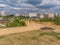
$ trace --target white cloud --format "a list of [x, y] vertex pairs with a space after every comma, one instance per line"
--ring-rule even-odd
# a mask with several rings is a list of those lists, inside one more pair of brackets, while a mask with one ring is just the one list
[[6, 3], [10, 4], [19, 5], [21, 3], [27, 2], [29, 0], [4, 0]]
[[41, 5], [60, 5], [60, 0], [42, 0], [41, 4], [38, 4], [38, 6]]
[[0, 4], [0, 7], [6, 7], [6, 5], [2, 4]]
[[25, 10], [23, 9], [28, 10], [38, 10], [38, 8], [20, 8], [12, 7], [12, 9], [19, 10]]
[[54, 12], [55, 13], [60, 12], [60, 6], [56, 6], [48, 9], [40, 9], [40, 11], [38, 12], [45, 13]]
[[[24, 10], [22, 9], [29, 10], [37, 10], [39, 9], [34, 6], [34, 5], [26, 3], [22, 3], [18, 5], [20, 5], [19, 9], [18, 7], [12, 7], [13, 9], [18, 10]], [[21, 7], [22, 7], [22, 8], [21, 9]]]
[[36, 7], [31, 4], [25, 3], [20, 3], [19, 6], [30, 7]]
[[57, 7], [50, 8], [49, 11], [53, 11], [53, 12], [57, 11], [58, 12], [59, 11], [60, 13], [60, 6], [55, 6]]
[[[42, 9], [38, 12], [44, 12], [42, 13], [47, 12], [56, 12], [54, 11], [59, 12], [60, 12], [60, 0], [42, 0], [41, 4], [37, 4], [37, 6], [42, 6], [46, 5], [49, 6], [50, 4], [51, 8], [47, 9], [49, 8], [47, 6], [46, 9]], [[54, 7], [52, 7], [53, 4]]]
[[[9, 7], [11, 7], [16, 10], [27, 9], [35, 8], [35, 6], [31, 4], [25, 3], [25, 2], [29, 0], [6, 0], [6, 2], [7, 2]], [[8, 4], [11, 4], [15, 6], [16, 7], [12, 7], [11, 5]], [[13, 2], [15, 3], [12, 3]], [[22, 8], [21, 9], [21, 7], [22, 7]]]
[[[60, 9], [60, 5], [59, 7], [60, 3], [60, 0], [42, 0], [40, 4], [36, 4], [38, 5], [37, 6], [42, 6], [46, 5], [49, 6], [47, 5], [52, 5], [56, 7], [52, 7], [48, 9], [48, 6], [47, 9], [40, 9], [40, 11], [38, 7], [37, 8], [36, 5], [31, 5], [33, 4], [25, 3], [29, 0], [5, 0], [5, 3], [7, 4], [2, 3], [4, 4], [0, 4], [0, 7], [5, 7], [5, 10], [11, 10], [9, 9], [18, 10], [23, 10], [24, 12], [24, 8], [26, 10], [38, 10], [38, 11], [43, 13], [44, 12], [48, 12], [52, 11], [50, 12], [57, 10], [55, 9]], [[37, 0], [35, 1], [40, 1], [41, 0]], [[3, 0], [0, 1], [1, 3], [2, 1]], [[33, 1], [33, 3], [34, 3], [34, 2]], [[36, 3], [37, 3], [38, 2], [36, 2]]]
[[17, 0], [18, 3], [23, 2], [27, 2], [29, 0]]

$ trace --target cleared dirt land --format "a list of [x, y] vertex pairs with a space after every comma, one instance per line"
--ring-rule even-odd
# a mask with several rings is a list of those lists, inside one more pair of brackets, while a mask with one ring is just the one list
[[29, 31], [35, 30], [39, 30], [41, 27], [45, 27], [45, 26], [54, 28], [55, 30], [52, 31], [59, 32], [60, 32], [60, 26], [53, 25], [52, 23], [41, 23], [43, 24], [32, 21], [28, 22], [30, 21], [26, 21], [27, 26], [21, 27], [16, 27], [8, 28], [0, 29], [0, 36], [5, 35], [16, 33]]
[[0, 36], [0, 45], [60, 45], [60, 34], [50, 31], [45, 32], [40, 30], [34, 30], [36, 31], [25, 32], [21, 33], [17, 33], [4, 36]]
[[42, 25], [37, 23], [31, 22], [26, 22], [27, 26], [20, 27], [16, 27], [8, 28], [0, 29], [0, 36], [5, 35], [16, 33], [29, 31], [36, 30], [38, 30]]
[[[60, 32], [60, 26], [56, 26], [51, 24], [46, 23], [48, 24], [43, 23], [45, 24], [36, 23], [38, 22], [26, 22], [27, 26], [23, 27], [18, 27], [10, 28], [0, 29], [0, 45], [60, 45], [60, 34], [59, 35]], [[40, 30], [41, 27], [45, 27], [43, 26], [48, 26], [53, 28], [56, 29], [52, 31], [44, 30], [46, 31], [42, 30], [44, 31]], [[58, 32], [59, 32], [59, 33], [55, 33]]]

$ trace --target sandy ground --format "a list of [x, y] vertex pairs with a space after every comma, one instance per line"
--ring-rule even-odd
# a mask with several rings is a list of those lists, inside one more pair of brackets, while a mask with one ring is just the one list
[[46, 24], [45, 26], [45, 24], [41, 24], [34, 22], [30, 22], [26, 21], [27, 26], [22, 27], [18, 27], [10, 28], [0, 29], [0, 36], [5, 35], [16, 33], [18, 33], [28, 31], [37, 30], [41, 28], [41, 27], [48, 26], [55, 28], [54, 32], [55, 31], [56, 32], [60, 32], [60, 29], [59, 31], [60, 27], [60, 26], [58, 26], [59, 28], [57, 28], [57, 26]]

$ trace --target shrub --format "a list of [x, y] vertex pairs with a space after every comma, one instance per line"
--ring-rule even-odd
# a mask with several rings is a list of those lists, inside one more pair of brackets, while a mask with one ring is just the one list
[[56, 25], [60, 25], [60, 17], [56, 17], [54, 20], [54, 22]]
[[26, 26], [25, 22], [24, 21], [20, 21], [16, 19], [14, 21], [6, 24], [7, 27], [13, 27], [22, 26]]
[[46, 22], [52, 22], [52, 19], [46, 18], [42, 18], [44, 19], [40, 19], [39, 21]]

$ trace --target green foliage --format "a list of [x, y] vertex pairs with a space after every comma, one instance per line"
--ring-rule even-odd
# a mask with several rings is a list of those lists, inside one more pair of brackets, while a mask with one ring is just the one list
[[28, 19], [30, 17], [26, 16], [20, 16], [16, 18], [20, 19]]
[[60, 25], [60, 17], [56, 17], [54, 20], [54, 22], [56, 25]]
[[21, 26], [25, 26], [26, 25], [24, 21], [20, 21], [17, 19], [14, 20], [14, 21], [7, 24], [5, 25], [8, 27], [14, 27]]
[[46, 18], [42, 18], [44, 19], [40, 19], [39, 21], [46, 22], [52, 22], [52, 19]]
[[44, 22], [54, 22], [54, 24], [59, 25], [60, 25], [60, 17], [56, 17], [53, 19], [49, 18], [51, 19], [47, 18], [45, 18], [39, 19], [39, 21]]

